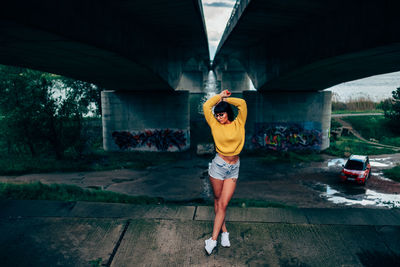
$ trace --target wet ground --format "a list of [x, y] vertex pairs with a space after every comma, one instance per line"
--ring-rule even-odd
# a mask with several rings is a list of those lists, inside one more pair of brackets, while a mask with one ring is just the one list
[[[317, 182], [310, 185], [311, 188], [321, 193], [320, 196], [330, 202], [338, 205], [355, 206], [384, 207], [400, 207], [400, 184], [384, 177], [382, 170], [393, 167], [399, 163], [399, 154], [393, 154], [395, 155], [374, 156], [370, 157], [372, 171], [372, 175], [365, 186], [352, 183], [344, 183], [336, 181], [332, 181], [329, 183]], [[336, 173], [341, 170], [341, 166], [345, 163], [345, 159], [337, 158], [339, 159], [332, 159], [327, 161], [328, 169], [332, 172]]]
[[[345, 159], [336, 158], [325, 156], [325, 162], [299, 163], [291, 164], [287, 163], [265, 162], [261, 157], [249, 156], [242, 156], [240, 174], [234, 198], [240, 198], [272, 201], [298, 207], [316, 207], [321, 208], [354, 206], [361, 207], [381, 208], [400, 207], [400, 184], [384, 177], [381, 170], [400, 164], [400, 154], [369, 156], [372, 167], [372, 175], [365, 186], [349, 183], [341, 183], [338, 176]], [[44, 183], [54, 183], [73, 184], [86, 188], [98, 188], [133, 195], [143, 195], [161, 197], [166, 199], [190, 202], [194, 200], [212, 198], [212, 190], [209, 183], [207, 171], [208, 163], [212, 157], [194, 157], [168, 164], [154, 166], [142, 171], [123, 169], [110, 171], [34, 174], [15, 176], [0, 177], [0, 181], [25, 182], [40, 181]]]

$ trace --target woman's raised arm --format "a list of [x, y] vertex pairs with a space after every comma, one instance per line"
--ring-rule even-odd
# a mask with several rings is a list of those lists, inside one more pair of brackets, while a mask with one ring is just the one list
[[221, 99], [222, 99], [220, 95], [215, 95], [206, 101], [203, 105], [203, 110], [205, 118], [207, 122], [210, 126], [215, 123], [218, 121], [214, 118], [213, 112], [212, 114], [212, 109], [217, 103], [221, 101]]
[[224, 101], [237, 107], [239, 112], [236, 119], [238, 119], [238, 122], [242, 124], [243, 126], [246, 122], [247, 116], [247, 106], [246, 101], [240, 98], [230, 97], [226, 98], [225, 97]]

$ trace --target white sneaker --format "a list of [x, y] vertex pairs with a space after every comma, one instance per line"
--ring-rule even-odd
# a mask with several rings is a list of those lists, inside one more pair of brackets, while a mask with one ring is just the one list
[[217, 242], [216, 240], [212, 240], [212, 237], [206, 240], [205, 241], [205, 249], [209, 255], [212, 253], [213, 249], [217, 246]]
[[221, 245], [224, 247], [230, 247], [229, 234], [229, 232], [223, 232], [221, 235]]

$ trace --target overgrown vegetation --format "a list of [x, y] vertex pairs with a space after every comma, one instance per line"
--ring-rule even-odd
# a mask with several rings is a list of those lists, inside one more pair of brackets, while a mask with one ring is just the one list
[[393, 127], [398, 132], [396, 133], [400, 133], [399, 124], [400, 126], [400, 88], [397, 88], [396, 90], [392, 92], [392, 98], [384, 103], [383, 108], [385, 116], [385, 118], [389, 119], [392, 123]]
[[389, 148], [380, 148], [374, 145], [369, 144], [362, 141], [353, 136], [348, 136], [346, 137], [341, 137], [337, 140], [331, 140], [329, 148], [323, 151], [324, 153], [340, 157], [348, 157], [352, 154], [370, 155], [387, 154], [395, 153], [398, 152]]
[[90, 114], [99, 115], [99, 109], [91, 103], [100, 103], [100, 89], [94, 85], [56, 75], [23, 68], [4, 66], [0, 66], [0, 113], [1, 117], [0, 132], [0, 149], [10, 155], [25, 155], [29, 154], [33, 157], [54, 155], [57, 159], [63, 159], [65, 151], [74, 152], [77, 156], [86, 153], [88, 142], [87, 132], [84, 116]]
[[162, 199], [153, 197], [141, 196], [131, 196], [109, 191], [90, 189], [83, 189], [80, 187], [73, 185], [56, 184], [48, 185], [38, 182], [33, 183], [23, 184], [4, 183], [0, 183], [0, 199], [38, 200], [47, 200], [70, 201], [83, 201], [98, 202], [119, 203], [142, 204], [159, 204]]
[[332, 113], [345, 113], [364, 112], [362, 113], [369, 112], [373, 113], [376, 112], [383, 112], [381, 103], [374, 102], [374, 101], [367, 97], [361, 97], [354, 99], [349, 99], [349, 100], [345, 102], [336, 100], [334, 96], [334, 98], [332, 102]]
[[76, 158], [72, 155], [66, 154], [63, 159], [57, 159], [53, 157], [44, 156], [40, 157], [31, 157], [30, 155], [12, 156], [8, 157], [5, 155], [0, 157], [0, 175], [15, 175], [29, 173], [64, 172], [71, 171], [96, 171], [118, 169], [124, 168], [142, 170], [147, 168], [147, 167], [175, 161], [189, 156], [189, 152], [173, 153], [167, 153], [137, 152], [133, 153], [119, 152], [106, 152], [100, 149], [84, 156]]
[[[400, 147], [400, 139], [397, 134], [393, 132], [391, 123], [383, 116], [351, 116], [342, 118], [344, 120], [350, 123], [356, 131], [358, 131], [364, 138], [378, 141], [383, 144], [391, 145]], [[352, 154], [363, 154], [370, 155], [395, 153], [398, 151], [388, 148], [380, 148], [375, 145], [369, 144], [357, 138], [350, 134], [351, 135], [343, 136], [337, 138], [333, 135], [331, 135], [330, 142], [330, 146], [324, 153], [331, 155], [342, 157], [346, 157]], [[342, 125], [333, 118], [331, 121], [331, 130], [333, 131]]]
[[373, 139], [380, 143], [395, 146], [400, 147], [400, 136], [397, 129], [400, 125], [395, 126], [392, 121], [388, 119], [383, 116], [353, 116], [349, 117], [341, 118], [350, 123], [356, 131], [358, 131], [361, 135], [368, 140]]
[[388, 169], [383, 170], [385, 177], [392, 179], [392, 180], [400, 182], [400, 165], [396, 166], [394, 168]]

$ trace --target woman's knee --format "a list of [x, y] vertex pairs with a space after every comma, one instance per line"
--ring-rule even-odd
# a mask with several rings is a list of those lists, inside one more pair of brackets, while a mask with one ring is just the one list
[[221, 210], [225, 211], [228, 205], [228, 202], [221, 199], [219, 199], [217, 203], [218, 210]]

